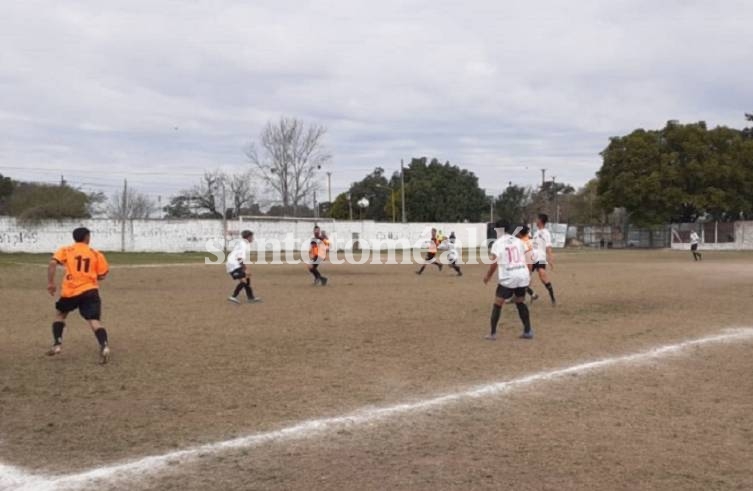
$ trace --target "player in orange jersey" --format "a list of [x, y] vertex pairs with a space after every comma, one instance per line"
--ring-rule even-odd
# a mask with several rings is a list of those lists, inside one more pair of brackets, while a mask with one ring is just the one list
[[48, 291], [53, 297], [57, 291], [55, 279], [57, 267], [62, 266], [66, 272], [62, 282], [60, 296], [55, 305], [56, 311], [55, 320], [52, 325], [52, 330], [54, 343], [47, 354], [53, 356], [61, 353], [63, 332], [67, 315], [77, 309], [90, 326], [100, 346], [100, 357], [102, 364], [107, 363], [110, 355], [107, 332], [100, 322], [101, 312], [101, 305], [98, 282], [106, 277], [109, 271], [109, 266], [103, 254], [89, 246], [91, 233], [87, 228], [81, 227], [73, 231], [74, 244], [59, 248], [53, 255], [48, 267]]
[[438, 261], [437, 255], [438, 247], [441, 242], [437, 236], [437, 232], [436, 228], [431, 228], [431, 236], [428, 242], [428, 251], [425, 258], [426, 262], [421, 265], [420, 269], [416, 271], [416, 275], [421, 275], [426, 267], [427, 264], [433, 264], [438, 267], [438, 268], [441, 273], [443, 265]]
[[310, 273], [314, 276], [314, 285], [326, 286], [328, 282], [327, 278], [321, 275], [319, 271], [319, 265], [325, 260], [329, 245], [329, 241], [326, 236], [326, 234], [323, 235], [319, 226], [314, 226], [314, 236], [310, 241], [308, 268]]

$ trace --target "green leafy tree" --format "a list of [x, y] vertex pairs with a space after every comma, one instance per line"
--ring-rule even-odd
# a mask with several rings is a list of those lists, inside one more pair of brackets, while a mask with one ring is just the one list
[[190, 196], [184, 194], [180, 194], [170, 198], [170, 202], [162, 209], [165, 213], [165, 218], [174, 219], [183, 219], [196, 217], [192, 204]]
[[17, 183], [8, 201], [8, 213], [22, 221], [34, 222], [46, 219], [90, 218], [89, 209], [90, 195], [64, 184], [58, 185], [53, 185], [34, 183]]
[[0, 214], [6, 214], [7, 203], [13, 193], [15, 186], [15, 182], [11, 178], [3, 176], [4, 175], [0, 174]]
[[502, 220], [511, 224], [519, 224], [527, 222], [529, 218], [529, 207], [532, 201], [532, 192], [531, 188], [514, 185], [510, 185], [495, 199], [495, 220]]
[[[482, 217], [486, 216], [489, 204], [484, 190], [479, 187], [477, 177], [472, 172], [447, 163], [441, 164], [436, 158], [427, 163], [427, 157], [413, 159], [405, 169], [406, 214], [409, 221], [441, 222], [439, 221], [458, 222], [466, 220], [473, 222], [481, 221]], [[400, 173], [395, 173], [391, 180], [391, 188], [399, 193], [400, 187]], [[396, 194], [395, 206], [400, 209], [400, 195]]]
[[569, 198], [569, 212], [566, 220], [571, 223], [584, 224], [600, 224], [605, 222], [606, 218], [606, 214], [598, 194], [598, 179], [594, 178], [589, 181]]
[[[350, 217], [350, 208], [348, 205], [348, 194], [350, 195], [351, 205], [355, 207], [354, 212], [354, 216], [369, 220], [384, 221], [388, 219], [387, 210], [387, 204], [390, 199], [390, 184], [384, 174], [384, 169], [376, 166], [375, 170], [366, 176], [360, 181], [352, 183], [348, 191], [340, 195], [335, 201], [332, 208], [333, 218], [346, 219]], [[357, 202], [365, 197], [369, 202], [369, 206], [363, 211], [357, 207]]]
[[652, 225], [670, 222], [692, 222], [708, 213], [719, 220], [730, 220], [751, 214], [753, 174], [752, 152], [753, 140], [746, 138], [743, 131], [720, 127], [709, 130], [703, 122], [683, 125], [671, 120], [662, 130], [655, 131], [637, 130], [626, 136], [612, 138], [606, 149], [602, 152], [603, 164], [599, 174], [598, 194], [604, 208], [624, 207], [629, 214], [631, 222], [641, 225]]
[[348, 193], [344, 192], [339, 194], [334, 201], [330, 209], [330, 217], [335, 219], [346, 220], [350, 218], [350, 208], [349, 204]]

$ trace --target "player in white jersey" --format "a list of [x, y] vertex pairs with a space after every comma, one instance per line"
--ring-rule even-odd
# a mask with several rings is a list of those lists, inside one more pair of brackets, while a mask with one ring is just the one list
[[549, 293], [553, 307], [556, 303], [553, 287], [550, 281], [547, 270], [547, 264], [554, 270], [554, 256], [552, 250], [552, 241], [551, 234], [546, 227], [548, 220], [548, 215], [541, 213], [538, 217], [536, 224], [537, 229], [533, 240], [535, 261], [532, 267], [532, 271], [537, 271], [539, 278]]
[[491, 247], [492, 262], [483, 280], [486, 285], [494, 274], [498, 273], [498, 284], [494, 303], [491, 315], [491, 334], [485, 338], [489, 340], [496, 340], [496, 333], [502, 307], [507, 302], [514, 297], [514, 301], [524, 328], [522, 339], [533, 339], [533, 333], [530, 321], [530, 313], [525, 302], [526, 289], [530, 283], [530, 273], [529, 266], [526, 262], [526, 249], [523, 242], [510, 234], [511, 229], [509, 224], [498, 223], [497, 233], [498, 238]]
[[698, 250], [700, 238], [695, 231], [690, 231], [690, 245], [692, 254], [695, 261], [702, 260], [702, 254]]
[[250, 273], [247, 269], [247, 262], [250, 261], [250, 245], [253, 240], [253, 231], [245, 230], [241, 232], [241, 237], [237, 242], [233, 249], [227, 257], [226, 270], [231, 277], [238, 282], [232, 295], [227, 300], [238, 305], [241, 301], [237, 298], [241, 291], [245, 290], [248, 303], [256, 303], [262, 300], [255, 297], [250, 284]]
[[447, 249], [447, 259], [451, 268], [456, 271], [458, 277], [464, 275], [457, 264], [459, 257], [459, 253], [457, 249], [455, 244], [456, 238], [454, 232], [451, 232], [448, 239], [447, 239], [441, 243], [439, 249]]

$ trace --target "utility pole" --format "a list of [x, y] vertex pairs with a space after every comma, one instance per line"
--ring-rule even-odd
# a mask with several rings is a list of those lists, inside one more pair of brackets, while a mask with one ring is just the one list
[[492, 223], [494, 223], [495, 222], [494, 217], [494, 196], [492, 195], [489, 196], [490, 200], [490, 218], [489, 222]]
[[392, 215], [393, 223], [397, 222], [396, 221], [396, 215], [395, 198], [395, 194], [394, 190], [390, 187], [390, 191], [392, 203]]
[[404, 162], [401, 158], [401, 194], [402, 216], [402, 223], [407, 223], [406, 211], [405, 194], [404, 171]]
[[314, 216], [315, 218], [319, 218], [318, 208], [317, 204], [316, 189], [314, 189], [313, 192], [313, 198]]
[[546, 173], [547, 169], [542, 168], [541, 170], [542, 176], [542, 187], [543, 187], [546, 181]]
[[125, 243], [126, 225], [126, 221], [128, 213], [128, 192], [127, 179], [124, 179], [124, 184], [122, 196], [121, 213], [121, 252], [125, 252]]
[[353, 218], [352, 199], [351, 194], [349, 191], [347, 194], [349, 210], [349, 218], [352, 222]]
[[555, 222], [559, 224], [559, 218], [560, 210], [558, 198], [558, 192], [556, 186], [556, 176], [552, 176], [552, 189], [554, 193], [555, 215]]
[[331, 205], [332, 201], [331, 186], [331, 177], [332, 173], [331, 171], [327, 171], [326, 174], [327, 174], [328, 184], [327, 183], [328, 189], [328, 201]]

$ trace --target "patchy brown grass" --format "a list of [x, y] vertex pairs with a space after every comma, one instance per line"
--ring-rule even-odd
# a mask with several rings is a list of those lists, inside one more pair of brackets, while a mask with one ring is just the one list
[[[688, 254], [666, 251], [563, 253], [552, 276], [560, 304], [555, 310], [542, 300], [534, 304], [532, 317], [537, 338], [532, 343], [517, 340], [520, 327], [515, 310], [504, 310], [501, 340], [484, 343], [493, 288], [481, 285], [482, 266], [466, 266], [464, 278], [431, 269], [418, 278], [410, 266], [324, 266], [332, 286], [314, 289], [302, 266], [257, 266], [253, 285], [265, 304], [234, 306], [224, 300], [233, 285], [219, 266], [168, 266], [157, 268], [115, 268], [103, 287], [104, 313], [114, 355], [109, 366], [97, 366], [96, 341], [80, 319], [72, 315], [66, 329], [64, 354], [51, 360], [42, 355], [49, 344], [52, 300], [45, 292], [44, 268], [7, 264], [1, 269], [2, 318], [0, 352], [0, 461], [31, 469], [66, 472], [279, 427], [305, 419], [337, 415], [368, 405], [387, 405], [606, 356], [617, 355], [718, 332], [723, 327], [750, 324], [753, 275], [753, 255], [707, 253], [704, 263], [692, 263]], [[667, 358], [638, 367], [609, 370], [508, 395], [385, 422], [376, 427], [205, 458], [129, 487], [156, 489], [341, 489], [345, 488], [462, 489], [745, 489], [753, 487], [748, 466], [753, 459], [753, 394], [751, 344], [700, 347], [689, 356]], [[533, 287], [545, 294], [537, 279]]]

